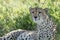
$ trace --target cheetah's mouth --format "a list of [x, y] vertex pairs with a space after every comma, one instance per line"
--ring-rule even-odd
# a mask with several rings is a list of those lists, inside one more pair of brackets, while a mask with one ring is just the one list
[[37, 19], [38, 18], [34, 18], [35, 22]]

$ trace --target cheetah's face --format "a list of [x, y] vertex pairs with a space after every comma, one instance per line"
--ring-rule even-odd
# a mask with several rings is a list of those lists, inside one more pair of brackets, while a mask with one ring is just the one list
[[36, 21], [38, 21], [45, 18], [47, 11], [47, 9], [37, 8], [30, 8], [30, 12], [33, 20]]

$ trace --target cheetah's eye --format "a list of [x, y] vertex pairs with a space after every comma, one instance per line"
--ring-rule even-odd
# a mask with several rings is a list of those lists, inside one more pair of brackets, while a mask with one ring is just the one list
[[39, 14], [41, 13], [40, 11]]
[[32, 13], [34, 13], [33, 11]]

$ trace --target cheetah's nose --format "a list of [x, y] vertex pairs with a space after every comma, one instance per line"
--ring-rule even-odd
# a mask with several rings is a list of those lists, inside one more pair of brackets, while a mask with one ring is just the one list
[[33, 17], [36, 18], [37, 18], [37, 16]]

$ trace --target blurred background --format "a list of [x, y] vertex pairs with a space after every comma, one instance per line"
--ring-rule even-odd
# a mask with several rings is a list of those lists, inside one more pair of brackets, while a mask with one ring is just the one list
[[29, 10], [30, 7], [36, 7], [36, 6], [40, 7], [44, 9], [45, 8], [49, 8], [49, 13], [48, 14], [51, 19], [52, 17], [52, 19], [55, 23], [57, 26], [56, 30], [57, 28], [56, 39], [56, 40], [60, 40], [60, 0], [0, 0], [0, 36], [2, 36], [9, 32], [13, 30], [20, 29], [30, 30], [34, 30], [35, 29], [35, 25], [37, 25], [32, 21]]

